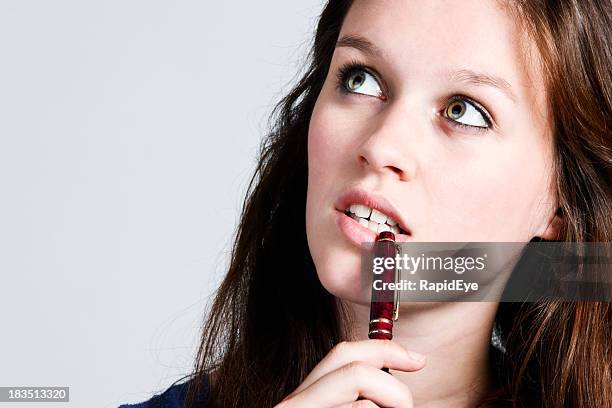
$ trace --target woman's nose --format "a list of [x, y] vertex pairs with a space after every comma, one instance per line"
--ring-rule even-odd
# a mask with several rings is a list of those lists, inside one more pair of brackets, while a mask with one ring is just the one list
[[376, 172], [393, 174], [401, 181], [407, 181], [414, 178], [416, 170], [416, 150], [414, 146], [416, 139], [414, 135], [415, 130], [407, 116], [403, 115], [399, 108], [392, 112], [385, 112], [380, 119], [374, 130], [365, 135], [362, 143], [357, 150], [357, 159], [360, 166], [367, 170]]

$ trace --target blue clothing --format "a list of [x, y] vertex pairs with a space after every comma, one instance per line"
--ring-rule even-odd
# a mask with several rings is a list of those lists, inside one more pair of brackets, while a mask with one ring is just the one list
[[[167, 390], [160, 394], [154, 396], [150, 399], [141, 403], [121, 405], [119, 408], [183, 408], [190, 381], [172, 385]], [[205, 408], [209, 392], [209, 384], [206, 377], [198, 401], [198, 407]]]

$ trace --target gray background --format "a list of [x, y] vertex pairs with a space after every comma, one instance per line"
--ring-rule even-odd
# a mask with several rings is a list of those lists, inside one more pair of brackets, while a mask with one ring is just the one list
[[[223, 3], [204, 1], [62, 1], [0, 0], [0, 258], [0, 386], [69, 386], [71, 402], [52, 406], [107, 407], [145, 399], [190, 371], [202, 317], [209, 297], [223, 275], [240, 206], [270, 110], [299, 70], [323, 2], [318, 0]], [[19, 403], [20, 407], [48, 405]]]

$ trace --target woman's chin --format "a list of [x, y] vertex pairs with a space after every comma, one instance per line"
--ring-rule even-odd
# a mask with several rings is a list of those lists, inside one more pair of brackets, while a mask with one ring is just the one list
[[362, 251], [344, 240], [341, 236], [337, 237], [333, 233], [323, 234], [321, 229], [315, 229], [309, 238], [309, 247], [320, 282], [329, 293], [341, 299], [358, 303], [369, 304], [371, 280], [371, 275], [363, 273]]
[[370, 293], [365, 293], [365, 291], [353, 290], [347, 290], [347, 288], [341, 288], [338, 290], [331, 290], [326, 288], [327, 291], [339, 299], [343, 301], [364, 306], [370, 306]]
[[319, 278], [324, 288], [331, 294], [340, 299], [351, 302], [365, 305], [369, 305], [371, 296], [371, 282], [365, 282], [362, 276], [364, 275], [357, 269], [347, 273], [342, 273], [341, 276], [336, 275], [324, 277], [319, 274]]

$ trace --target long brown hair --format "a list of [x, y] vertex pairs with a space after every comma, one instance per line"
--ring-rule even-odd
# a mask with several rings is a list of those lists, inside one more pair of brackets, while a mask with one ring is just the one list
[[[186, 407], [193, 407], [206, 378], [213, 379], [207, 407], [271, 407], [292, 392], [335, 344], [348, 338], [347, 314], [338, 300], [326, 291], [319, 282], [306, 240], [305, 219], [308, 126], [315, 102], [326, 78], [342, 22], [351, 5], [349, 0], [330, 0], [320, 16], [306, 72], [286, 97], [282, 99], [273, 112], [271, 131], [262, 144], [258, 164], [250, 182], [232, 250], [228, 273], [217, 291], [206, 320], [186, 403]], [[610, 131], [612, 66], [610, 43], [612, 22], [610, 4], [607, 0], [526, 0], [511, 3], [513, 8], [536, 43], [542, 58], [554, 136], [556, 192], [564, 224], [561, 241], [612, 242], [612, 144]], [[496, 385], [481, 406], [612, 407], [611, 338], [612, 311], [609, 302], [542, 302], [520, 304], [500, 303], [495, 323], [506, 349], [501, 358], [495, 361]]]

